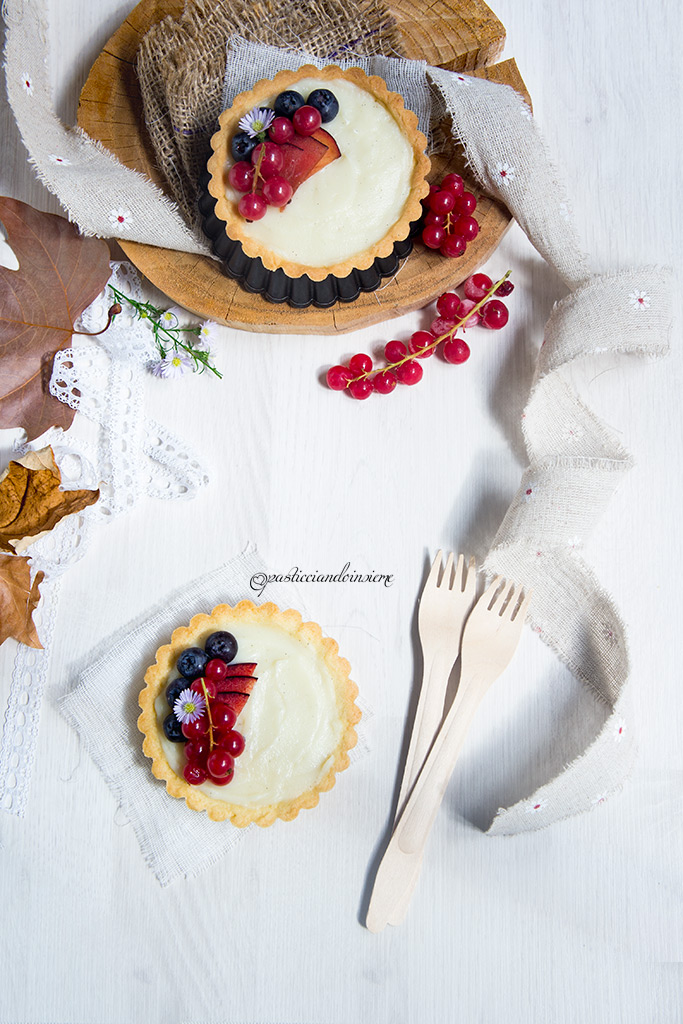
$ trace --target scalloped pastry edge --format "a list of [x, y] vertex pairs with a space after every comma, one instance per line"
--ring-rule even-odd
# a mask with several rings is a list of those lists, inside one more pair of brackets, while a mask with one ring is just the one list
[[[208, 191], [216, 201], [215, 214], [225, 225], [225, 233], [232, 241], [239, 241], [247, 257], [260, 258], [266, 270], [274, 271], [281, 268], [288, 277], [295, 278], [306, 275], [313, 281], [320, 282], [330, 275], [342, 278], [357, 270], [367, 270], [376, 259], [391, 255], [395, 243], [408, 237], [411, 223], [421, 216], [421, 199], [429, 193], [427, 177], [431, 164], [426, 152], [427, 140], [419, 129], [417, 116], [405, 107], [402, 95], [389, 91], [382, 77], [366, 75], [360, 68], [341, 69], [333, 64], [320, 69], [312, 65], [305, 65], [294, 71], [286, 70], [278, 72], [273, 79], [260, 79], [250, 90], [239, 94], [228, 108], [219, 116], [219, 128], [211, 140], [212, 154], [206, 167], [210, 175]], [[265, 92], [283, 91], [305, 77], [314, 77], [325, 81], [340, 78], [350, 81], [371, 95], [387, 108], [411, 145], [415, 159], [408, 197], [400, 217], [379, 241], [349, 259], [324, 267], [314, 267], [288, 260], [270, 251], [264, 244], [248, 235], [241, 226], [244, 222], [237, 212], [235, 203], [226, 197], [227, 170], [233, 163], [229, 147], [231, 136], [240, 118], [260, 102]]]
[[[300, 613], [292, 609], [280, 610], [273, 602], [257, 605], [250, 601], [243, 601], [234, 606], [224, 604], [216, 606], [210, 614], [201, 613], [193, 617], [188, 626], [180, 626], [173, 631], [170, 642], [157, 650], [155, 664], [148, 668], [144, 676], [145, 686], [138, 697], [141, 713], [137, 722], [138, 728], [144, 735], [142, 747], [144, 753], [152, 762], [152, 775], [165, 782], [168, 793], [175, 798], [184, 799], [190, 809], [204, 812], [214, 821], [230, 820], [233, 825], [242, 828], [253, 823], [265, 828], [279, 819], [287, 821], [295, 819], [300, 810], [312, 808], [318, 804], [320, 792], [328, 791], [334, 786], [337, 774], [349, 766], [348, 752], [358, 742], [355, 727], [362, 715], [355, 702], [358, 687], [350, 678], [350, 663], [339, 655], [336, 641], [323, 635], [321, 627], [316, 622], [304, 622]], [[293, 637], [313, 646], [322, 658], [335, 685], [338, 712], [343, 725], [343, 730], [329, 769], [316, 786], [293, 799], [250, 808], [212, 797], [189, 784], [171, 768], [162, 747], [154, 702], [165, 685], [179, 655], [186, 646], [193, 646], [200, 633], [211, 632], [239, 622], [278, 625]]]

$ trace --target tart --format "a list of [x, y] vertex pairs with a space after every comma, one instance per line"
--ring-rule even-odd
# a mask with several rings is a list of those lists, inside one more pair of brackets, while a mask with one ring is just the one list
[[[250, 91], [239, 94], [230, 108], [220, 115], [219, 128], [212, 139], [212, 155], [208, 163], [208, 192], [215, 202], [214, 213], [229, 240], [239, 243], [247, 259], [259, 260], [266, 271], [280, 271], [289, 279], [305, 276], [318, 283], [329, 277], [344, 279], [354, 271], [364, 271], [393, 254], [395, 245], [410, 237], [410, 225], [421, 217], [421, 199], [428, 193], [426, 139], [418, 129], [416, 115], [404, 107], [402, 96], [389, 91], [381, 77], [365, 75], [362, 70], [306, 65], [297, 70], [280, 72], [271, 80], [260, 80]], [[260, 174], [268, 168], [258, 165], [256, 182], [236, 184], [230, 172], [236, 164], [258, 164], [252, 151], [242, 161], [234, 151], [234, 140], [251, 113], [262, 110], [277, 112], [279, 97], [290, 92], [302, 97], [309, 111], [313, 96], [331, 93], [337, 105], [331, 118], [324, 108], [321, 123], [313, 130], [297, 121], [298, 109], [291, 116], [296, 134], [282, 143], [273, 142], [272, 128], [259, 135], [259, 146], [279, 148], [284, 160], [274, 173], [288, 182], [292, 191], [269, 197], [257, 219], [241, 211], [240, 200], [254, 192], [266, 194]]]
[[296, 610], [281, 611], [272, 603], [257, 606], [247, 600], [235, 606], [219, 605], [209, 614], [200, 614], [173, 632], [170, 643], [157, 650], [155, 664], [148, 668], [140, 698], [139, 730], [144, 734], [143, 751], [152, 761], [152, 775], [165, 782], [168, 793], [216, 821], [229, 820], [240, 828], [252, 823], [267, 827], [278, 819], [291, 820], [303, 809], [317, 805], [320, 792], [333, 788], [337, 774], [349, 765], [348, 751], [357, 743], [354, 726], [362, 715], [354, 702], [358, 689], [349, 677], [350, 665], [338, 653], [336, 641], [324, 637], [318, 624], [304, 621]]

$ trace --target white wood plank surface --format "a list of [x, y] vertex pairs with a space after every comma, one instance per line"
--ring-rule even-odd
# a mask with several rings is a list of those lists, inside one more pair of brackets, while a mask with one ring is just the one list
[[[212, 485], [192, 503], [144, 503], [100, 533], [63, 582], [50, 687], [55, 693], [89, 649], [162, 596], [255, 541], [272, 568], [335, 571], [345, 564], [395, 574], [393, 588], [309, 585], [301, 589], [313, 616], [338, 640], [367, 701], [373, 706], [372, 753], [340, 779], [314, 812], [247, 836], [224, 861], [198, 878], [160, 890], [102, 778], [47, 696], [43, 712], [32, 790], [25, 820], [0, 815], [0, 1023], [379, 1024], [672, 1024], [683, 1019], [683, 771], [680, 622], [681, 394], [680, 328], [666, 365], [619, 359], [574, 373], [585, 397], [620, 432], [637, 460], [586, 551], [629, 623], [640, 760], [623, 793], [588, 815], [521, 838], [493, 839], [481, 834], [496, 809], [526, 795], [581, 751], [603, 714], [529, 630], [513, 666], [482, 706], [432, 834], [414, 903], [403, 926], [371, 936], [359, 922], [390, 819], [416, 658], [413, 612], [426, 560], [439, 546], [483, 555], [517, 485], [521, 468], [517, 424], [546, 316], [562, 289], [516, 227], [489, 263], [492, 274], [512, 268], [511, 324], [499, 337], [477, 332], [472, 360], [462, 368], [430, 361], [420, 386], [357, 404], [319, 387], [321, 369], [351, 353], [411, 333], [425, 313], [339, 338], [257, 336], [224, 329], [217, 356], [225, 380], [148, 381], [149, 412], [193, 443], [211, 465]], [[497, 0], [493, 7], [509, 31], [506, 55], [516, 57], [551, 150], [568, 180], [579, 224], [600, 268], [681, 262], [680, 9], [675, 1]], [[50, 0], [53, 77], [60, 114], [71, 119], [89, 65], [132, 4], [126, 0]], [[59, 205], [36, 183], [4, 96], [0, 103], [0, 191], [56, 213]], [[0, 706], [4, 707], [15, 653], [11, 641], [0, 648]]]

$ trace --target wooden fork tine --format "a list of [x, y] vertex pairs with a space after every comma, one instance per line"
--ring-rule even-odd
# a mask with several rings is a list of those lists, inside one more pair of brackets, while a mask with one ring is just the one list
[[459, 554], [454, 576], [453, 586], [457, 588], [461, 593], [464, 589], [465, 577], [464, 570], [464, 555]]
[[[489, 607], [499, 587], [503, 584], [503, 593], [505, 581], [502, 576], [496, 576], [488, 587], [480, 599], [484, 603]], [[497, 598], [491, 609], [492, 610], [498, 602], [499, 598]]]
[[449, 552], [446, 563], [446, 566], [441, 581], [441, 585], [448, 589], [452, 589], [453, 563], [454, 559], [453, 552]]
[[[525, 592], [520, 590], [520, 594], [523, 595], [523, 599], [516, 609], [514, 616], [511, 617], [513, 621], [517, 621], [521, 615], [521, 624], [524, 623], [530, 603], [533, 591]], [[518, 605], [518, 600], [514, 603]]]
[[435, 557], [426, 581], [425, 580], [424, 590], [431, 586], [438, 586], [439, 575], [442, 565], [442, 551], [440, 548]]

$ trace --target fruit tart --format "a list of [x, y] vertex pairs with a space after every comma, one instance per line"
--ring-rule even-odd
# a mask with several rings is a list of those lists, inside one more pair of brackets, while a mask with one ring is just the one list
[[404, 107], [402, 96], [389, 91], [381, 77], [366, 75], [361, 69], [305, 65], [297, 70], [280, 72], [271, 80], [260, 80], [250, 91], [241, 93], [220, 117], [218, 130], [213, 137], [206, 183], [213, 211], [213, 237], [217, 223], [225, 236], [213, 249], [223, 255], [227, 238], [232, 255], [237, 245], [246, 288], [256, 261], [262, 270], [295, 281], [303, 277], [313, 283], [365, 273], [393, 256], [396, 246], [405, 243], [422, 212], [420, 202], [429, 190], [426, 178], [431, 163], [425, 153], [426, 139], [418, 129], [416, 115]]
[[338, 653], [336, 641], [324, 637], [318, 624], [304, 621], [296, 610], [281, 611], [272, 603], [257, 606], [247, 600], [233, 607], [223, 604], [173, 632], [170, 643], [157, 651], [155, 664], [148, 668], [139, 701], [142, 711], [137, 724], [144, 736], [143, 751], [152, 761], [153, 776], [164, 781], [170, 795], [184, 799], [191, 810], [205, 811], [212, 820], [230, 820], [235, 826], [270, 825], [277, 819], [293, 820], [301, 809], [315, 807], [320, 793], [333, 787], [337, 773], [349, 766], [348, 752], [356, 743], [355, 725], [361, 717], [355, 702], [358, 687], [349, 679], [350, 666]]

